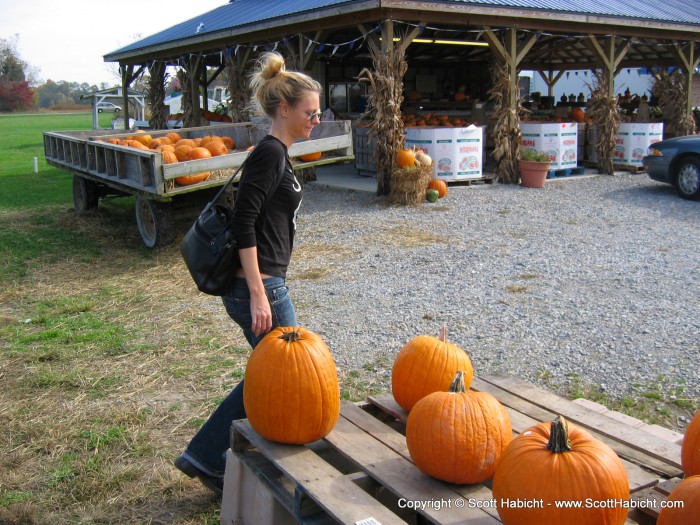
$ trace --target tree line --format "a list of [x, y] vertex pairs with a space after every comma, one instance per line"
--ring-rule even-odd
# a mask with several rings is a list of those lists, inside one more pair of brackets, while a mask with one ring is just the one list
[[89, 105], [89, 100], [81, 100], [81, 96], [110, 87], [106, 82], [99, 85], [63, 80], [59, 81], [47, 80], [39, 85], [38, 78], [38, 70], [22, 59], [18, 50], [18, 34], [8, 39], [0, 38], [0, 112], [25, 111], [38, 108], [48, 108], [59, 105], [85, 104]]

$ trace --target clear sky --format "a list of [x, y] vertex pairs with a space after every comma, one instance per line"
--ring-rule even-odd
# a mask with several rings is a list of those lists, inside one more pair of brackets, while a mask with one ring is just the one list
[[22, 59], [38, 68], [41, 80], [86, 82], [97, 85], [102, 82], [113, 84], [119, 83], [116, 64], [109, 65], [102, 60], [104, 55], [139, 39], [148, 36], [225, 4], [226, 0], [0, 0], [0, 38], [9, 38], [19, 33], [19, 51]]

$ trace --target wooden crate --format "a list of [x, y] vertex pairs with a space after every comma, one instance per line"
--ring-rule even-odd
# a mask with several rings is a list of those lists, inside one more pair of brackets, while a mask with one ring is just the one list
[[[291, 446], [272, 443], [260, 437], [244, 419], [233, 423], [231, 461], [251, 465], [261, 471], [255, 478], [268, 486], [270, 505], [281, 506], [298, 523], [434, 524], [497, 525], [500, 521], [494, 506], [489, 482], [473, 485], [455, 485], [440, 482], [421, 473], [411, 462], [404, 435], [406, 412], [397, 405], [391, 396], [372, 396], [363, 404], [342, 404], [340, 419], [334, 430], [323, 440], [307, 446]], [[489, 376], [475, 379], [471, 389], [489, 392], [502, 402], [509, 413], [515, 435], [541, 421], [550, 421], [559, 413], [574, 424], [584, 427], [613, 448], [621, 458], [627, 470], [631, 493], [636, 493], [681, 475], [679, 445], [509, 376]], [[246, 518], [245, 498], [241, 496], [247, 485], [239, 479], [230, 480], [228, 467], [221, 518], [223, 525], [261, 525], [283, 522]], [[626, 525], [650, 525], [656, 522], [651, 513], [631, 510]], [[424, 508], [408, 508], [408, 502], [424, 502]]]
[[374, 153], [376, 145], [376, 140], [370, 136], [370, 128], [365, 127], [353, 126], [353, 134], [355, 161], [355, 166], [361, 176], [376, 176], [377, 169], [374, 160]]

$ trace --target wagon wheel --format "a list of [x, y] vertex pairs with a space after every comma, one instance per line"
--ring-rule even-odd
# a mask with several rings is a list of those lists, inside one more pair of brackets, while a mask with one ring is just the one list
[[174, 241], [174, 231], [171, 213], [170, 205], [166, 203], [160, 203], [141, 196], [137, 196], [135, 206], [136, 219], [139, 232], [145, 245], [149, 248], [168, 245]]
[[73, 198], [74, 208], [77, 213], [82, 213], [88, 210], [97, 208], [99, 195], [97, 184], [93, 181], [78, 175], [73, 175]]

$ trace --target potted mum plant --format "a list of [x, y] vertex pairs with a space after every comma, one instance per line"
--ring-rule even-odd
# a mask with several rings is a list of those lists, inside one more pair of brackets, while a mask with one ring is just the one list
[[521, 185], [525, 187], [538, 188], [543, 188], [546, 178], [551, 166], [551, 160], [547, 153], [529, 148], [522, 150], [519, 162]]

